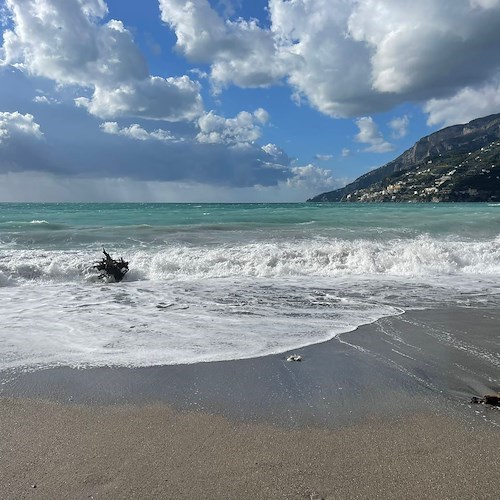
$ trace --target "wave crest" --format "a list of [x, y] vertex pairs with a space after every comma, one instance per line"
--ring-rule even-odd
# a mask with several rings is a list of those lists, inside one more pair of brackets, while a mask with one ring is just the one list
[[[399, 239], [388, 241], [358, 240], [306, 241], [275, 243], [254, 243], [205, 247], [180, 245], [151, 250], [123, 250], [123, 257], [130, 262], [130, 272], [127, 276], [128, 280], [198, 279], [237, 276], [258, 277], [283, 277], [318, 276], [327, 277], [347, 275], [430, 276], [461, 274], [481, 274], [500, 275], [500, 239], [484, 242], [437, 240], [426, 235], [412, 240]], [[95, 255], [87, 252], [26, 251], [6, 253], [0, 262], [0, 271], [3, 275], [0, 286], [7, 280], [36, 281], [62, 281], [87, 280], [93, 277], [92, 265], [99, 255], [97, 249]]]

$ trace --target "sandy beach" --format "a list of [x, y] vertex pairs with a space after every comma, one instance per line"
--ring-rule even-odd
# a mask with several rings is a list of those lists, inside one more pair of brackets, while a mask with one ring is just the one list
[[143, 368], [97, 368], [78, 370], [63, 367], [24, 373], [1, 372], [0, 437], [0, 497], [8, 499], [31, 498], [263, 498], [303, 499], [364, 498], [497, 498], [500, 415], [499, 409], [469, 404], [471, 396], [499, 391], [499, 313], [492, 309], [456, 309], [408, 312], [398, 317], [386, 318], [324, 343], [295, 350], [303, 357], [301, 362], [286, 362], [284, 354], [237, 361]]

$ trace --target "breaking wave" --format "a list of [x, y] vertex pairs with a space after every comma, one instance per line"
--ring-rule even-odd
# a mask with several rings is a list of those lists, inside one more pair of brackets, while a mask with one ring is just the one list
[[[123, 251], [123, 257], [130, 262], [130, 272], [126, 279], [130, 281], [144, 280], [197, 279], [227, 277], [299, 277], [304, 276], [333, 277], [357, 275], [362, 276], [420, 276], [500, 274], [500, 238], [484, 242], [448, 240], [444, 241], [424, 235], [413, 240], [401, 239], [386, 241], [363, 240], [297, 241], [228, 244], [208, 247], [183, 245], [173, 245], [151, 250], [132, 248]], [[79, 281], [93, 279], [92, 263], [100, 258], [100, 248], [94, 252], [84, 251], [64, 251], [18, 250], [4, 251], [0, 261], [0, 286], [32, 281]]]

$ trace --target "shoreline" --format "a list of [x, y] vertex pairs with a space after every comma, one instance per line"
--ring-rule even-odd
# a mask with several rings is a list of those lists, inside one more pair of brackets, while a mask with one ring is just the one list
[[3, 428], [0, 446], [1, 498], [36, 498], [263, 498], [303, 499], [364, 498], [496, 498], [499, 460], [500, 409], [468, 404], [471, 397], [499, 390], [500, 340], [496, 330], [500, 315], [495, 309], [452, 309], [409, 311], [401, 316], [385, 318], [325, 342], [295, 350], [304, 361], [286, 362], [285, 354], [231, 361], [145, 368], [97, 368], [87, 369], [55, 368], [26, 373], [0, 373], [0, 419]]
[[[287, 423], [292, 411], [296, 425], [315, 423], [322, 426], [333, 422], [348, 422], [371, 415], [385, 416], [401, 409], [402, 402], [409, 412], [432, 404], [445, 406], [450, 403], [466, 406], [472, 397], [500, 391], [500, 336], [495, 333], [496, 325], [500, 323], [500, 312], [490, 308], [448, 308], [406, 311], [402, 315], [386, 317], [336, 336], [330, 340], [282, 353], [260, 357], [202, 363], [140, 367], [47, 368], [30, 371], [0, 370], [0, 397], [32, 398], [72, 404], [144, 404], [162, 402], [182, 410], [199, 409], [242, 420], [267, 420], [282, 425]], [[301, 354], [302, 362], [287, 362], [286, 357], [291, 353]]]

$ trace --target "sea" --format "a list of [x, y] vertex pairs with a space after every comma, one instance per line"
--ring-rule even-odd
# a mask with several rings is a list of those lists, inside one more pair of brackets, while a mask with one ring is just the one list
[[[500, 290], [500, 204], [306, 204], [46, 204], [4, 203], [0, 205], [0, 370], [29, 370], [58, 366], [84, 367], [107, 366], [135, 367], [204, 362], [246, 358], [298, 350], [303, 346], [322, 342], [384, 317], [403, 314], [406, 310], [448, 307], [498, 307]], [[103, 247], [115, 258], [124, 257], [130, 268], [123, 281], [116, 283], [101, 279], [93, 265], [103, 257]]]

